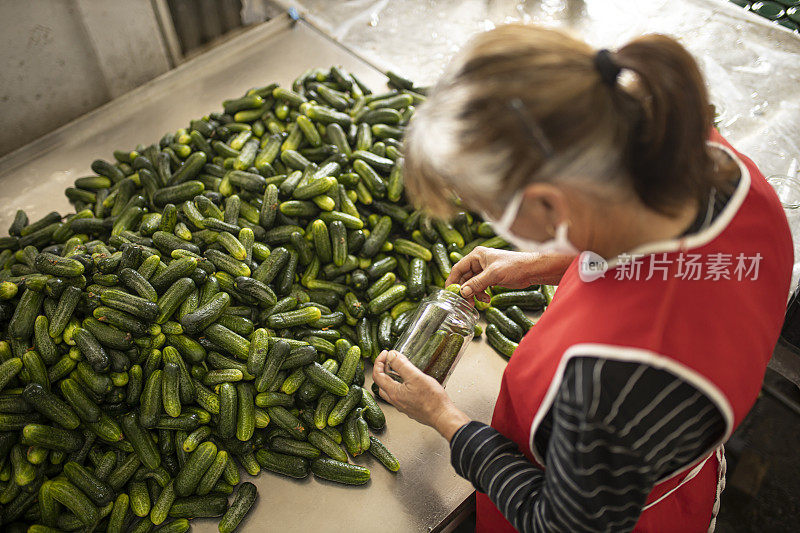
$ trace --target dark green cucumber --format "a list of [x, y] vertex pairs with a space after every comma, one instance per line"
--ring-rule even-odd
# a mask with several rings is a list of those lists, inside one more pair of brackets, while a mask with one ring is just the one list
[[490, 306], [485, 312], [485, 317], [488, 323], [494, 325], [504, 335], [514, 342], [519, 342], [524, 334], [523, 328], [510, 318], [498, 308]]
[[368, 390], [362, 388], [362, 397], [360, 401], [360, 404], [363, 410], [362, 415], [371, 428], [380, 430], [385, 426], [386, 420], [383, 412], [376, 400]]
[[196, 196], [203, 193], [205, 186], [201, 181], [191, 180], [179, 184], [159, 189], [153, 196], [153, 201], [156, 206], [162, 207], [169, 203], [178, 204], [192, 199]]
[[37, 270], [45, 274], [50, 274], [54, 276], [65, 277], [74, 277], [83, 274], [84, 270], [84, 265], [79, 261], [65, 257], [61, 257], [51, 253], [43, 252], [36, 255], [34, 265]]
[[52, 481], [49, 486], [49, 491], [52, 498], [71, 511], [75, 516], [79, 518], [86, 528], [94, 528], [99, 518], [99, 513], [98, 509], [83, 492], [74, 485], [68, 481], [56, 479]]
[[30, 446], [37, 446], [53, 450], [58, 450], [66, 452], [74, 451], [79, 449], [83, 441], [79, 434], [73, 431], [62, 429], [57, 427], [31, 423], [23, 426], [22, 429], [20, 442], [25, 445]]
[[99, 420], [101, 412], [99, 407], [90, 399], [81, 386], [73, 379], [68, 378], [61, 381], [60, 386], [60, 391], [67, 402], [84, 422], [93, 423]]
[[372, 257], [378, 253], [378, 252], [387, 240], [392, 228], [392, 219], [387, 216], [382, 216], [377, 223], [372, 229], [370, 235], [366, 240], [362, 247], [360, 255], [367, 257]]
[[29, 383], [25, 388], [22, 395], [26, 401], [37, 411], [52, 421], [57, 423], [66, 429], [76, 429], [81, 422], [74, 410], [66, 403], [57, 396], [44, 388], [41, 384], [35, 383]]
[[100, 296], [101, 301], [110, 307], [125, 312], [138, 318], [150, 322], [155, 321], [159, 313], [159, 306], [155, 303], [140, 297], [131, 295], [123, 291], [115, 289], [107, 289]]
[[147, 428], [155, 427], [161, 412], [162, 406], [162, 370], [159, 369], [152, 372], [146, 381], [143, 390], [141, 394], [140, 403], [139, 417], [141, 425]]
[[305, 440], [308, 430], [300, 420], [285, 408], [281, 406], [274, 406], [267, 409], [271, 420], [279, 427], [287, 431], [294, 438], [300, 440]]
[[193, 312], [185, 315], [181, 318], [180, 322], [185, 331], [190, 334], [195, 334], [201, 331], [217, 321], [231, 304], [231, 296], [226, 292], [219, 292], [213, 295], [209, 301], [201, 306]]
[[489, 324], [486, 329], [485, 332], [487, 340], [492, 347], [500, 354], [507, 358], [511, 357], [518, 346], [518, 344], [503, 335], [497, 327], [493, 324]]
[[315, 476], [334, 482], [350, 485], [362, 485], [368, 482], [370, 478], [370, 470], [364, 467], [343, 462], [328, 458], [319, 458], [311, 461], [311, 470]]
[[[200, 171], [207, 160], [206, 153], [198, 151], [191, 154], [183, 163], [180, 168], [171, 175], [169, 183], [166, 185], [173, 186], [177, 186], [180, 184], [189, 183], [186, 181], [192, 179], [199, 174]], [[168, 201], [172, 203], [179, 203], [178, 201], [170, 200]], [[202, 189], [197, 194], [202, 193]]]
[[113, 489], [104, 481], [95, 476], [94, 474], [74, 461], [69, 461], [64, 464], [64, 473], [69, 481], [88, 496], [97, 506], [105, 506], [113, 500], [114, 496]]
[[523, 311], [517, 306], [512, 306], [505, 309], [505, 314], [511, 319], [518, 325], [522, 328], [523, 332], [527, 332], [529, 330], [533, 327], [535, 323], [527, 317]]
[[188, 519], [210, 517], [218, 517], [223, 515], [226, 511], [228, 507], [227, 496], [222, 494], [207, 494], [205, 495], [198, 495], [181, 498], [177, 498], [173, 503], [169, 511], [169, 516], [173, 518], [184, 518]]
[[391, 472], [396, 472], [399, 470], [400, 466], [399, 462], [393, 454], [387, 449], [383, 443], [374, 436], [370, 436], [370, 445], [368, 451]]
[[80, 350], [84, 358], [91, 364], [93, 369], [99, 372], [105, 371], [109, 367], [110, 360], [106, 352], [98, 341], [87, 329], [81, 328], [77, 328], [73, 334], [73, 339]]
[[159, 311], [155, 321], [159, 324], [164, 324], [175, 313], [182, 303], [196, 288], [194, 281], [190, 278], [180, 278], [169, 287], [162, 295], [159, 299], [157, 305]]
[[202, 477], [213, 462], [217, 454], [217, 448], [212, 442], [203, 442], [189, 457], [174, 479], [174, 489], [177, 496], [185, 497], [194, 493]]
[[66, 286], [60, 297], [54, 313], [50, 320], [49, 331], [50, 336], [54, 338], [59, 336], [63, 331], [72, 315], [75, 308], [81, 296], [82, 292], [80, 288], [73, 286]]
[[241, 293], [254, 299], [265, 307], [270, 307], [275, 305], [277, 298], [273, 290], [266, 284], [256, 279], [250, 277], [240, 276], [234, 279], [234, 287]]
[[318, 363], [315, 362], [304, 368], [307, 378], [323, 389], [337, 396], [347, 396], [349, 389], [347, 384], [333, 373], [326, 369]]
[[522, 290], [518, 291], [511, 291], [493, 295], [491, 301], [491, 306], [502, 309], [515, 305], [524, 310], [536, 311], [542, 309], [547, 303], [546, 296], [539, 291], [527, 290]]
[[270, 449], [275, 452], [290, 455], [312, 459], [319, 457], [321, 453], [320, 450], [311, 443], [282, 437], [272, 438], [270, 442]]
[[264, 392], [268, 389], [269, 385], [273, 382], [291, 349], [288, 343], [283, 341], [278, 341], [271, 344], [267, 356], [264, 366], [262, 371], [255, 381], [255, 387], [258, 392]]
[[273, 472], [299, 479], [307, 477], [309, 473], [309, 467], [308, 462], [305, 458], [296, 456], [273, 452], [265, 449], [260, 449], [255, 454], [257, 461], [262, 467]]
[[219, 403], [220, 407], [219, 412], [218, 431], [221, 437], [230, 439], [234, 437], [236, 431], [236, 427], [238, 403], [236, 386], [229, 382], [222, 382], [219, 387]]
[[131, 334], [118, 328], [104, 323], [94, 318], [86, 318], [82, 323], [83, 328], [90, 332], [95, 339], [102, 345], [114, 350], [119, 350], [123, 351], [131, 349], [133, 345]]
[[43, 293], [37, 292], [27, 287], [21, 296], [8, 325], [8, 334], [15, 338], [22, 339], [26, 339], [32, 336], [36, 317], [39, 315], [41, 307], [45, 297]]

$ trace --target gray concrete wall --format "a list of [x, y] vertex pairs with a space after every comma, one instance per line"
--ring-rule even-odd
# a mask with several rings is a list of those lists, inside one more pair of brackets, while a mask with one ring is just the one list
[[171, 65], [151, 0], [1, 0], [0, 5], [0, 78], [0, 114], [3, 118], [3, 126], [0, 130], [0, 155], [10, 152], [110, 100], [169, 70]]

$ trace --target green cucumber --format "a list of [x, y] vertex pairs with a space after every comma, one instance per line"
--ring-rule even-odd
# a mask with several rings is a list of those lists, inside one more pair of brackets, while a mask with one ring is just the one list
[[503, 335], [497, 327], [493, 324], [489, 324], [486, 328], [485, 332], [487, 340], [492, 347], [501, 355], [507, 358], [511, 357], [518, 346], [518, 344]]
[[104, 481], [95, 476], [94, 474], [74, 461], [69, 461], [64, 464], [63, 471], [69, 481], [88, 496], [97, 506], [105, 506], [113, 500], [114, 496], [113, 489]]
[[46, 389], [41, 384], [35, 383], [29, 383], [25, 388], [22, 395], [27, 403], [31, 405], [37, 411], [52, 421], [59, 424], [65, 429], [75, 429], [80, 425], [80, 420], [74, 410], [66, 403], [57, 396]]
[[231, 298], [229, 294], [225, 292], [219, 292], [210, 298], [210, 300], [191, 313], [185, 315], [181, 318], [180, 322], [184, 330], [190, 334], [196, 334], [209, 326], [218, 320], [229, 306], [231, 302]]
[[163, 324], [172, 317], [182, 303], [196, 288], [194, 281], [190, 278], [180, 278], [165, 291], [159, 299], [157, 304], [159, 311], [157, 316], [155, 322], [159, 324]]
[[[204, 495], [198, 495], [181, 498], [177, 498], [173, 503], [169, 511], [169, 516], [173, 518], [186, 518], [184, 519], [215, 517], [223, 516], [228, 507], [227, 496], [222, 494], [210, 494]], [[163, 531], [163, 528], [158, 530]]]
[[396, 472], [399, 470], [400, 466], [399, 462], [395, 456], [387, 449], [383, 443], [374, 436], [369, 436], [370, 444], [368, 451], [385, 467], [392, 472]]
[[318, 363], [315, 362], [304, 368], [306, 376], [313, 382], [323, 389], [337, 396], [347, 396], [349, 389], [348, 384]]
[[309, 472], [309, 467], [308, 462], [305, 458], [296, 456], [269, 451], [265, 449], [259, 449], [255, 454], [257, 462], [264, 468], [273, 472], [298, 479], [302, 479], [308, 476]]
[[375, 316], [389, 310], [393, 306], [401, 301], [406, 297], [407, 289], [406, 285], [402, 284], [395, 285], [371, 299], [368, 305], [368, 311]]
[[285, 430], [294, 438], [300, 440], [305, 440], [307, 432], [306, 428], [300, 420], [285, 408], [281, 406], [273, 406], [267, 408], [267, 410], [271, 420], [279, 427]]
[[155, 321], [159, 313], [159, 306], [155, 303], [140, 297], [134, 296], [120, 290], [114, 289], [108, 289], [100, 295], [101, 301], [111, 308], [127, 313], [145, 321], [150, 322]]
[[523, 310], [536, 311], [540, 310], [547, 304], [547, 300], [545, 296], [542, 292], [535, 290], [516, 290], [493, 295], [490, 302], [493, 307], [503, 309], [515, 305]]
[[49, 486], [49, 493], [53, 499], [71, 511], [83, 523], [85, 527], [91, 529], [95, 527], [99, 517], [99, 513], [98, 509], [83, 492], [74, 485], [68, 481], [56, 479], [52, 481]]
[[499, 309], [495, 307], [489, 307], [485, 312], [485, 317], [488, 323], [493, 325], [505, 336], [515, 342], [519, 342], [524, 334], [523, 328]]
[[270, 449], [275, 452], [290, 455], [312, 459], [319, 457], [321, 453], [319, 449], [312, 444], [307, 442], [281, 437], [275, 437], [270, 442]]
[[34, 263], [35, 268], [42, 273], [62, 277], [73, 277], [78, 276], [84, 273], [84, 265], [79, 261], [65, 257], [61, 257], [51, 253], [43, 252], [37, 254]]
[[328, 458], [319, 458], [311, 461], [311, 470], [315, 476], [334, 482], [350, 485], [362, 485], [368, 482], [370, 478], [370, 472], [367, 468]]
[[522, 328], [523, 332], [527, 332], [529, 330], [536, 324], [525, 315], [524, 311], [517, 306], [512, 306], [505, 309], [505, 314], [511, 319], [518, 325]]
[[213, 462], [217, 454], [217, 448], [212, 442], [204, 442], [189, 456], [186, 462], [174, 478], [174, 489], [177, 496], [183, 497], [188, 496], [194, 493], [202, 477]]
[[346, 396], [342, 397], [335, 405], [328, 417], [327, 424], [330, 426], [336, 426], [343, 422], [347, 416], [358, 404], [361, 399], [361, 387], [355, 385], [351, 385]]
[[252, 385], [248, 383], [237, 383], [236, 388], [238, 405], [237, 409], [236, 430], [236, 436], [239, 441], [248, 441], [252, 438], [255, 427], [255, 410], [254, 395]]
[[426, 372], [439, 382], [443, 383], [460, 352], [464, 342], [464, 337], [458, 333], [450, 333], [443, 344], [440, 351], [427, 367]]
[[393, 241], [394, 250], [398, 253], [413, 257], [417, 257], [427, 262], [432, 260], [432, 255], [431, 251], [420, 245], [410, 240], [400, 238]]
[[385, 415], [377, 402], [370, 392], [362, 388], [362, 397], [360, 401], [360, 404], [363, 410], [361, 414], [371, 428], [379, 430], [383, 428], [386, 422]]
[[68, 452], [78, 450], [81, 446], [82, 440], [76, 432], [46, 425], [29, 423], [24, 425], [22, 429], [20, 442], [25, 445], [30, 446], [37, 446], [53, 450], [58, 450]]

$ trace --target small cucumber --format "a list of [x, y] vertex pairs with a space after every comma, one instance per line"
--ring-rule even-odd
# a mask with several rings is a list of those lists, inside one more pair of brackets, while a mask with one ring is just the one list
[[318, 458], [311, 461], [311, 470], [315, 476], [334, 482], [350, 485], [362, 485], [368, 482], [370, 478], [370, 472], [367, 468], [357, 465], [347, 463], [328, 458]]

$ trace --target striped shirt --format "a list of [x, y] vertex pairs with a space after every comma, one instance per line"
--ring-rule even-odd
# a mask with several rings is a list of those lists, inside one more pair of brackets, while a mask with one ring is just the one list
[[723, 415], [707, 396], [692, 385], [666, 370], [654, 368], [644, 363], [612, 360], [594, 357], [575, 357], [568, 362], [556, 399], [536, 434], [534, 445], [548, 467], [543, 471], [525, 457], [515, 443], [487, 425], [473, 421], [460, 428], [451, 440], [451, 462], [457, 473], [472, 482], [477, 490], [486, 494], [518, 531], [626, 531], [634, 528], [647, 497], [657, 482], [700, 458], [723, 438], [726, 426]]

